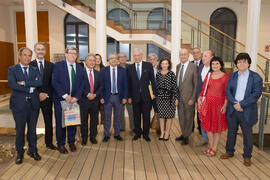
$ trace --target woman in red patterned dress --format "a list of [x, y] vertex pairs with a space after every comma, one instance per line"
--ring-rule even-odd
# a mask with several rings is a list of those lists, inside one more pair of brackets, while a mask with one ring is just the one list
[[216, 155], [216, 152], [220, 137], [222, 131], [225, 131], [227, 128], [227, 123], [225, 115], [227, 104], [227, 100], [225, 95], [225, 91], [228, 79], [229, 79], [229, 75], [223, 72], [224, 67], [224, 63], [220, 57], [213, 57], [210, 63], [210, 72], [211, 72], [207, 88], [204, 86], [206, 86], [207, 79], [209, 75], [209, 73], [205, 78], [202, 91], [201, 92], [198, 101], [198, 109], [202, 108], [201, 107], [201, 101], [205, 88], [206, 90], [205, 98], [206, 102], [206, 113], [204, 117], [201, 112], [199, 115], [201, 121], [201, 125], [207, 133], [208, 139], [208, 148], [205, 152], [206, 155], [211, 157]]

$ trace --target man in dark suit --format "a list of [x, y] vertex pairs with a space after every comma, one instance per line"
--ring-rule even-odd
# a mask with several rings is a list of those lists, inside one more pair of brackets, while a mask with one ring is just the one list
[[[128, 103], [132, 103], [134, 119], [135, 129], [135, 135], [132, 140], [136, 140], [141, 137], [141, 134], [143, 134], [143, 138], [147, 141], [151, 141], [149, 137], [150, 119], [150, 113], [152, 106], [152, 99], [149, 90], [149, 86], [151, 83], [153, 91], [153, 95], [155, 95], [155, 91], [156, 87], [155, 82], [153, 68], [151, 63], [145, 62], [142, 61], [142, 49], [135, 49], [133, 52], [133, 56], [135, 63], [127, 67], [128, 82], [128, 86], [129, 96]], [[141, 114], [143, 117], [143, 131], [141, 128]]]
[[200, 48], [194, 48], [192, 51], [193, 60], [190, 62], [193, 62], [198, 68], [202, 63], [203, 65], [202, 58], [202, 54]]
[[27, 122], [28, 131], [27, 136], [29, 147], [27, 154], [36, 160], [41, 160], [41, 158], [37, 151], [36, 143], [37, 145], [36, 127], [38, 116], [39, 109], [40, 105], [39, 98], [39, 94], [36, 88], [42, 86], [42, 80], [38, 71], [35, 67], [29, 66], [32, 56], [32, 51], [28, 48], [23, 47], [19, 51], [19, 57], [20, 63], [16, 65], [9, 67], [8, 72], [8, 82], [10, 87], [12, 91], [10, 98], [10, 108], [12, 112], [15, 121], [16, 127], [16, 149], [17, 153], [16, 164], [21, 164], [23, 161], [24, 150], [25, 140], [24, 141], [25, 133], [25, 126]]
[[[204, 80], [210, 69], [210, 62], [211, 60], [214, 56], [214, 52], [211, 50], [207, 50], [203, 52], [203, 55], [202, 60], [203, 64], [200, 65], [198, 69], [197, 84], [196, 97], [196, 101], [197, 101], [200, 94], [201, 93], [204, 81]], [[199, 113], [197, 111], [197, 119], [198, 129], [202, 136], [202, 139], [195, 145], [200, 146], [202, 146], [206, 144], [207, 144], [208, 140], [207, 134], [206, 133], [200, 125]]]
[[239, 53], [236, 58], [235, 63], [239, 71], [234, 72], [230, 77], [227, 84], [226, 91], [226, 97], [228, 98], [228, 102], [226, 114], [228, 127], [227, 139], [226, 148], [226, 153], [220, 156], [221, 159], [227, 159], [233, 157], [235, 149], [234, 148], [236, 142], [236, 138], [239, 124], [240, 125], [243, 135], [244, 151], [243, 155], [244, 161], [244, 166], [250, 166], [251, 164], [252, 151], [253, 147], [253, 142], [252, 127], [257, 123], [258, 119], [258, 111], [257, 102], [260, 97], [262, 93], [262, 79], [259, 74], [253, 71], [249, 70], [251, 62], [250, 56], [246, 53]]
[[104, 67], [106, 68], [101, 69], [101, 73], [103, 81], [103, 89], [101, 103], [104, 104], [105, 119], [104, 124], [104, 135], [103, 142], [107, 142], [110, 138], [110, 134], [112, 110], [113, 110], [114, 114], [114, 119], [113, 123], [114, 131], [114, 138], [117, 140], [122, 141], [123, 139], [120, 135], [120, 118], [122, 106], [123, 103], [124, 105], [127, 101], [128, 95], [128, 86], [126, 70], [124, 68], [117, 66], [118, 62], [118, 55], [113, 53], [114, 54], [110, 54], [109, 58], [109, 62], [110, 66]]
[[177, 65], [176, 70], [177, 84], [179, 88], [180, 99], [178, 107], [178, 116], [182, 135], [176, 138], [177, 141], [182, 141], [181, 145], [185, 145], [189, 144], [189, 136], [191, 135], [192, 131], [193, 123], [194, 119], [195, 107], [196, 89], [197, 83], [197, 66], [189, 61], [188, 59], [190, 54], [188, 50], [184, 48], [182, 48], [180, 52], [180, 64]]
[[76, 126], [69, 126], [62, 129], [62, 114], [61, 101], [65, 101], [68, 103], [75, 103], [81, 98], [83, 89], [84, 81], [84, 75], [85, 71], [80, 64], [76, 63], [76, 59], [78, 55], [77, 49], [73, 47], [67, 47], [65, 53], [66, 60], [55, 63], [52, 76], [53, 96], [54, 106], [55, 110], [56, 130], [56, 136], [58, 148], [59, 152], [64, 154], [69, 153], [65, 147], [66, 139], [66, 129], [68, 132], [68, 142], [71, 152], [76, 151], [76, 147], [74, 143], [75, 142]]
[[[122, 106], [120, 121], [120, 131], [124, 131], [125, 129], [125, 106], [126, 108], [128, 113], [129, 119], [129, 123], [130, 131], [131, 129], [134, 133], [134, 125], [133, 112], [132, 105], [128, 103], [124, 104]], [[117, 65], [121, 67], [125, 69], [131, 64], [127, 64], [127, 57], [125, 53], [120, 53], [118, 54], [119, 60], [119, 65]]]
[[53, 136], [52, 115], [52, 87], [51, 83], [52, 77], [52, 73], [54, 64], [50, 62], [45, 60], [44, 57], [46, 53], [46, 46], [42, 43], [36, 43], [34, 47], [34, 49], [37, 58], [30, 63], [30, 64], [38, 69], [42, 78], [42, 86], [38, 88], [37, 89], [39, 93], [40, 104], [44, 120], [45, 128], [45, 141], [46, 147], [50, 149], [55, 150], [56, 148], [53, 144]]
[[81, 130], [82, 142], [81, 142], [83, 146], [86, 145], [88, 136], [88, 118], [90, 114], [90, 139], [91, 143], [96, 144], [97, 144], [97, 140], [96, 139], [97, 133], [98, 115], [99, 111], [98, 106], [100, 98], [103, 88], [103, 83], [101, 75], [99, 71], [94, 70], [96, 59], [95, 54], [89, 54], [85, 59], [86, 68], [84, 80], [83, 94], [79, 102], [80, 106], [81, 122]]

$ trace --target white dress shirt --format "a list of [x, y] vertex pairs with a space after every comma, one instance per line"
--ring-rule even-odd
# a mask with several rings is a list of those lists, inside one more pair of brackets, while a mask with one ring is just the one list
[[[29, 74], [29, 65], [27, 66], [25, 66], [20, 63], [21, 68], [23, 73], [24, 73], [24, 67], [27, 67], [26, 71], [28, 75], [28, 77], [30, 77]], [[30, 87], [29, 93], [33, 93], [34, 92], [34, 88], [32, 87]], [[25, 87], [25, 84], [24, 85]]]
[[135, 68], [137, 73], [137, 65], [140, 64], [139, 66], [140, 74], [140, 79], [142, 75], [142, 61], [139, 63], [135, 63]]
[[[71, 95], [72, 86], [71, 71], [72, 69], [70, 65], [72, 64], [67, 60], [66, 61], [69, 75], [70, 87], [70, 93]], [[73, 66], [75, 72], [76, 74], [76, 64], [74, 61]], [[68, 95], [69, 94], [67, 94], [66, 94], [62, 96], [64, 100]]]
[[203, 83], [206, 76], [210, 69], [210, 66], [206, 67], [204, 64], [201, 74], [202, 81]]
[[239, 102], [243, 100], [244, 98], [247, 85], [249, 76], [249, 70], [246, 70], [245, 72], [241, 74], [238, 71], [237, 87], [235, 95], [235, 99]]
[[117, 70], [117, 66], [114, 67], [110, 66], [110, 71], [111, 85], [111, 92], [112, 94], [113, 86], [113, 68], [115, 68], [115, 82], [116, 80], [115, 84], [116, 88], [116, 93], [118, 93], [117, 84], [117, 73], [118, 75]]
[[45, 63], [43, 58], [42, 60], [36, 59], [38, 68], [40, 72], [40, 60], [42, 63], [44, 69], [45, 67]]
[[[89, 85], [91, 86], [90, 83], [90, 70], [93, 78], [93, 84], [95, 82], [94, 79], [94, 69], [89, 69], [87, 66], [86, 69]], [[88, 97], [90, 93], [86, 95], [88, 96], [86, 97]]]

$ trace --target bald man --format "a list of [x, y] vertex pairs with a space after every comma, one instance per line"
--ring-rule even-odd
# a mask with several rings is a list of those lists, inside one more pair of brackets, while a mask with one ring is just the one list
[[195, 110], [196, 87], [197, 85], [197, 66], [189, 61], [189, 52], [187, 49], [183, 48], [180, 52], [180, 63], [177, 65], [176, 70], [177, 84], [179, 88], [180, 98], [179, 104], [178, 107], [178, 116], [181, 128], [182, 135], [179, 137], [175, 139], [178, 141], [182, 141], [181, 145], [185, 145], [189, 144], [189, 137], [192, 132], [193, 123]]

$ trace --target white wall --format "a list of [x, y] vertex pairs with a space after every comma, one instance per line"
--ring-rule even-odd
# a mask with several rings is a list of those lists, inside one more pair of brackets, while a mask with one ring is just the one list
[[14, 42], [12, 40], [11, 29], [11, 25], [10, 21], [11, 21], [9, 14], [10, 14], [9, 12], [9, 8], [8, 6], [4, 6], [0, 5], [0, 18], [1, 16], [0, 21], [0, 41], [10, 42]]

